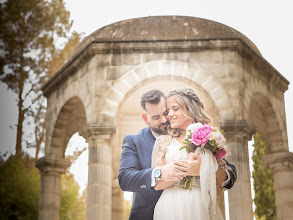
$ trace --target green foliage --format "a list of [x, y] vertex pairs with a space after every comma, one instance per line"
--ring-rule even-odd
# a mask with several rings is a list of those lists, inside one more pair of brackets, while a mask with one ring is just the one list
[[25, 219], [29, 220], [38, 218], [38, 204], [40, 189], [40, 177], [38, 169], [34, 166], [34, 160], [22, 154], [22, 158], [16, 158], [15, 156], [11, 156], [6, 162], [2, 161], [1, 160], [0, 171], [0, 219]]
[[253, 170], [252, 176], [254, 180], [254, 185], [255, 195], [254, 202], [256, 206], [255, 215], [257, 220], [276, 220], [276, 210], [275, 203], [274, 188], [272, 171], [267, 168], [263, 166], [262, 158], [267, 152], [267, 148], [260, 134], [254, 134], [254, 149], [252, 158], [254, 171]]
[[67, 173], [61, 176], [61, 201], [60, 216], [60, 220], [84, 220], [86, 216], [86, 201], [84, 195], [80, 196], [78, 192], [79, 190], [79, 186], [75, 181], [73, 176], [71, 173], [67, 172]]
[[[63, 0], [8, 0], [0, 4], [0, 81], [6, 83], [9, 89], [17, 94], [18, 115], [16, 149], [16, 156], [20, 156], [22, 144], [26, 143], [27, 147], [36, 147], [36, 159], [44, 139], [45, 133], [45, 123], [44, 119], [45, 111], [45, 101], [40, 89], [42, 85], [48, 78], [55, 71], [64, 63], [80, 40], [80, 34], [75, 32], [69, 33], [73, 22], [69, 20], [70, 14], [66, 9]], [[29, 124], [29, 118], [32, 118], [35, 129], [28, 134], [24, 134], [23, 123]], [[60, 41], [69, 43], [64, 43], [61, 49]]]
[[[39, 171], [35, 166], [35, 162], [33, 158], [22, 154], [21, 157], [10, 156], [7, 161], [0, 160], [0, 220], [16, 219], [31, 220], [38, 219], [38, 215], [40, 190], [40, 176]], [[68, 172], [61, 176], [61, 196], [60, 219], [63, 220], [81, 220], [85, 219], [86, 206], [85, 195], [81, 196], [78, 194], [79, 188], [78, 184], [74, 181], [73, 175]]]
[[1, 80], [6, 83], [11, 90], [18, 94], [23, 92], [22, 89], [25, 81], [29, 81], [30, 74], [33, 72], [41, 77], [43, 76], [44, 69], [52, 58], [52, 53], [55, 49], [55, 38], [66, 37], [73, 23], [69, 21], [70, 12], [65, 9], [63, 0], [54, 0], [50, 1], [42, 0], [8, 0], [0, 5], [1, 44], [1, 49], [3, 53], [1, 57]]

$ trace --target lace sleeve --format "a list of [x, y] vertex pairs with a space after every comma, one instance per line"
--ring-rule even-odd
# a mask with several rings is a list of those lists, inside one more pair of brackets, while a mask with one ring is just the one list
[[170, 136], [168, 135], [161, 135], [156, 141], [154, 145], [153, 151], [152, 154], [152, 158], [151, 167], [163, 166], [165, 163], [165, 157], [167, 150], [168, 143], [170, 140]]

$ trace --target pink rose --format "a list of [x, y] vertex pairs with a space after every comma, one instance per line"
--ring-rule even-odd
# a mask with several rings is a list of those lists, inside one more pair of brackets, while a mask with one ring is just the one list
[[205, 147], [204, 146], [207, 142], [208, 141], [213, 130], [213, 127], [207, 124], [205, 124], [205, 125], [199, 128], [193, 133], [190, 141], [197, 146], [201, 145], [201, 147]]
[[216, 159], [216, 160], [220, 160], [220, 159], [224, 158], [224, 157], [226, 154], [226, 150], [222, 149], [219, 149], [216, 154], [217, 155], [214, 155]]

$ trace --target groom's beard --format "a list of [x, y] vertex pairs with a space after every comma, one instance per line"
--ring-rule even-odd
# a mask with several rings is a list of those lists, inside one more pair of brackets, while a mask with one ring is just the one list
[[164, 135], [168, 133], [167, 130], [169, 123], [170, 125], [169, 120], [168, 122], [160, 124], [158, 128], [160, 129], [156, 129], [159, 131], [154, 131], [157, 133], [161, 135]]

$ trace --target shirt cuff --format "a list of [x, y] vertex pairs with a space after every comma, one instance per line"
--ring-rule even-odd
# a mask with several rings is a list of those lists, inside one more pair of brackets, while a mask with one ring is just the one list
[[156, 185], [155, 176], [154, 178], [154, 173], [155, 169], [152, 170], [151, 179], [151, 187], [155, 187]]
[[227, 180], [226, 180], [222, 183], [222, 187], [225, 187], [230, 181], [230, 174], [228, 170], [224, 169], [227, 175]]

